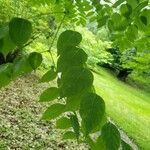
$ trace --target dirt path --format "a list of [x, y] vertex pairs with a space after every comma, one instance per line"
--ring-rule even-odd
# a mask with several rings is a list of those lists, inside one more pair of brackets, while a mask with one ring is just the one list
[[12, 82], [9, 86], [4, 88], [5, 89], [0, 90], [0, 150], [37, 150], [87, 150], [86, 146], [78, 146], [77, 143], [70, 142], [66, 142], [62, 141], [61, 136], [61, 132], [54, 129], [54, 122], [49, 122], [41, 121], [40, 119], [42, 112], [44, 112], [46, 105], [38, 103], [38, 96], [40, 92], [47, 88], [50, 84], [38, 84], [38, 77], [33, 74], [20, 78], [14, 82]]

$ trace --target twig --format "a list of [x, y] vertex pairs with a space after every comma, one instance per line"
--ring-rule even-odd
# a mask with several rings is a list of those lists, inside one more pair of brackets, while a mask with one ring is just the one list
[[65, 14], [67, 12], [50, 12], [46, 13], [42, 13], [31, 17], [33, 18], [31, 19], [35, 18], [39, 18], [40, 17], [49, 15], [54, 14]]
[[50, 46], [48, 50], [42, 52], [42, 53], [49, 52], [51, 56], [51, 58], [53, 62], [53, 64], [56, 70], [56, 67], [54, 59], [52, 54], [51, 51], [52, 48], [56, 38], [57, 38], [58, 33], [63, 23], [66, 16], [66, 14], [65, 14], [62, 19], [58, 28], [55, 34]]
[[27, 43], [24, 45], [23, 45], [22, 49], [23, 48], [29, 45], [34, 42], [38, 37], [39, 39], [39, 37], [41, 33], [36, 36], [33, 36], [32, 40]]

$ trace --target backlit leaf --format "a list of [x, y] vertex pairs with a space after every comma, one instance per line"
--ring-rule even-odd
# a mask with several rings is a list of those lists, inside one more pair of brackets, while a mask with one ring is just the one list
[[55, 103], [57, 104], [54, 104], [49, 107], [48, 108], [44, 113], [42, 117], [42, 119], [47, 120], [55, 119], [57, 117], [63, 113], [65, 109], [65, 105], [59, 103]]
[[146, 25], [147, 25], [147, 18], [144, 16], [140, 16], [140, 18], [143, 24]]
[[31, 22], [28, 21], [28, 20], [20, 18], [14, 18], [10, 21], [9, 26], [9, 33], [12, 40], [16, 45], [20, 46], [24, 44], [30, 39], [32, 31], [32, 27]]
[[4, 38], [9, 32], [9, 28], [8, 25], [3, 25], [5, 26], [0, 27], [0, 39]]
[[68, 139], [76, 139], [76, 136], [74, 132], [70, 131], [66, 132], [63, 136], [63, 139], [67, 140]]
[[70, 119], [66, 117], [61, 117], [63, 118], [58, 119], [56, 123], [56, 128], [61, 129], [66, 129], [71, 127], [71, 123]]
[[32, 52], [31, 54], [30, 52], [29, 58], [29, 62], [33, 70], [34, 69], [35, 70], [36, 69], [41, 65], [42, 61], [42, 55], [41, 54], [36, 52]]
[[108, 150], [118, 150], [120, 146], [121, 142], [120, 138], [121, 140], [120, 134], [116, 126], [109, 122], [110, 123], [105, 124], [103, 128], [102, 129], [101, 135], [107, 149]]
[[0, 53], [2, 51], [3, 45], [3, 39], [0, 39]]
[[48, 82], [54, 80], [56, 78], [57, 74], [54, 70], [55, 69], [50, 69], [52, 70], [47, 71], [42, 77], [40, 80], [40, 82]]
[[58, 54], [59, 54], [65, 51], [70, 50], [66, 48], [69, 48], [67, 47], [74, 46], [78, 46], [82, 39], [82, 37], [80, 33], [75, 31], [69, 30], [67, 30], [63, 32], [59, 37], [57, 44]]
[[79, 139], [80, 131], [80, 127], [79, 122], [77, 116], [78, 115], [71, 115], [70, 119], [71, 121], [72, 126], [77, 139], [78, 140]]
[[12, 72], [12, 64], [7, 63], [9, 64], [0, 65], [0, 88], [2, 88], [2, 87], [7, 85], [8, 83], [9, 85], [10, 80], [11, 82]]
[[49, 88], [43, 92], [40, 96], [40, 102], [47, 102], [51, 101], [55, 99], [59, 96], [59, 92], [58, 88], [54, 87], [50, 87], [52, 88]]
[[126, 0], [117, 0], [113, 5], [114, 8], [118, 7], [118, 6], [124, 2]]
[[104, 142], [101, 136], [100, 135], [97, 139], [95, 144], [97, 148], [97, 150], [107, 150]]
[[128, 27], [126, 33], [126, 35], [129, 41], [133, 42], [138, 36], [138, 28], [136, 26], [132, 25]]
[[60, 72], [66, 71], [68, 69], [73, 67], [74, 66], [83, 66], [83, 65], [87, 60], [87, 55], [82, 49], [74, 47], [68, 47], [68, 51], [67, 51], [59, 57], [57, 64], [57, 70]]
[[96, 94], [94, 93], [89, 93], [85, 95], [81, 101], [80, 108], [80, 110], [79, 110], [82, 120], [82, 125], [86, 136], [87, 135], [90, 133], [99, 126], [100, 126], [104, 116], [105, 110], [105, 104], [102, 98]]
[[14, 50], [16, 46], [15, 45], [12, 41], [9, 35], [10, 34], [6, 34], [4, 38], [2, 39], [3, 41], [3, 46], [1, 50], [0, 50], [4, 55], [5, 56], [10, 52]]
[[131, 146], [124, 141], [122, 139], [121, 142], [122, 150], [133, 150]]
[[31, 72], [33, 69], [32, 69], [30, 64], [28, 60], [28, 56], [27, 55], [23, 55], [25, 56], [19, 58], [16, 60], [15, 61], [13, 67], [13, 76], [14, 78], [18, 76], [23, 75], [23, 74]]
[[83, 93], [86, 91], [87, 91], [91, 88], [93, 81], [93, 76], [91, 72], [87, 69], [79, 67], [72, 67], [72, 68], [68, 70], [68, 71], [63, 74], [62, 75], [62, 82], [61, 91], [64, 97], [65, 96], [71, 96], [76, 95], [80, 93], [82, 94]]

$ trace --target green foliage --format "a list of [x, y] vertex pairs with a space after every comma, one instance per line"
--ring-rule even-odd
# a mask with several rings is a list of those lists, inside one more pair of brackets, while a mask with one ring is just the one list
[[144, 84], [149, 85], [150, 81], [149, 72], [150, 68], [149, 64], [150, 62], [150, 53], [147, 51], [146, 51], [142, 53], [138, 53], [138, 54], [127, 61], [126, 62], [123, 58], [123, 67], [132, 68], [133, 70], [132, 74], [130, 76], [132, 79], [140, 83], [140, 84]]
[[2, 38], [3, 45], [2, 43], [2, 47], [0, 51], [6, 56], [7, 56], [7, 54], [13, 50], [16, 46], [15, 45], [12, 41], [8, 33], [7, 33], [3, 39]]
[[50, 87], [52, 88], [49, 88], [43, 92], [40, 96], [40, 102], [47, 102], [51, 101], [55, 99], [59, 96], [59, 89], [55, 87]]
[[32, 53], [30, 53], [28, 60], [29, 58], [29, 62], [33, 70], [34, 69], [35, 70], [36, 69], [41, 65], [42, 61], [42, 55], [40, 53], [34, 52]]
[[[11, 80], [19, 76], [32, 71], [33, 70], [37, 69], [40, 65], [42, 61], [42, 56], [40, 53], [34, 52], [30, 54], [29, 55], [22, 52], [21, 53], [22, 49], [27, 45], [25, 45], [28, 40], [30, 39], [32, 31], [32, 27], [31, 22], [25, 19], [15, 17], [8, 22], [10, 23], [4, 23], [0, 29], [0, 48], [1, 56], [2, 56], [4, 60], [1, 60], [1, 63], [6, 65], [4, 66], [11, 66], [11, 70], [9, 74], [9, 79], [7, 76], [7, 82], [5, 81], [2, 83], [0, 83], [0, 87], [7, 85]], [[5, 76], [6, 74], [3, 70], [1, 73], [1, 76]], [[7, 84], [3, 84], [5, 83], [4, 82], [7, 83]], [[3, 66], [0, 66], [1, 67], [3, 68]], [[20, 52], [20, 57], [19, 55]]]
[[97, 139], [96, 144], [95, 142], [96, 150], [99, 150], [97, 149], [101, 148], [101, 150], [107, 150], [106, 145], [104, 142], [104, 141], [100, 135]]
[[10, 21], [9, 26], [9, 34], [13, 42], [18, 46], [22, 46], [24, 44], [30, 39], [32, 31], [32, 27], [31, 23], [27, 20], [20, 18], [14, 18]]
[[67, 129], [71, 127], [71, 122], [69, 118], [65, 117], [61, 117], [61, 118], [57, 120], [56, 124], [56, 128], [61, 129]]
[[120, 134], [118, 130], [113, 124], [109, 122], [110, 123], [104, 124], [106, 125], [102, 128], [102, 132], [101, 135], [103, 140], [105, 144], [107, 149], [110, 150], [118, 150], [120, 146], [121, 141], [120, 138]]
[[3, 64], [5, 65], [1, 65], [0, 68], [0, 88], [8, 84], [11, 80], [12, 66], [11, 64]]
[[133, 42], [136, 38], [137, 40], [138, 34], [138, 28], [134, 25], [132, 25], [128, 27], [125, 33], [129, 41]]
[[28, 60], [29, 60], [28, 57], [28, 55], [23, 56], [25, 57], [21, 57], [17, 59], [14, 63], [13, 68], [13, 76], [14, 78], [18, 76], [22, 75], [26, 73], [28, 73], [32, 71], [32, 68]]
[[44, 113], [42, 117], [42, 119], [46, 120], [50, 120], [55, 118], [62, 114], [63, 113], [65, 109], [65, 105], [64, 105], [57, 103], [52, 105], [44, 112]]
[[4, 25], [6, 26], [2, 26], [0, 29], [0, 33], [1, 45], [0, 52], [4, 54], [5, 56], [15, 48], [15, 44], [13, 43], [11, 38], [10, 37], [9, 33], [9, 29], [8, 25]]
[[3, 46], [3, 40], [0, 40], [0, 52]]
[[68, 132], [64, 133], [63, 138], [65, 140], [72, 139], [76, 139], [76, 134], [75, 133], [71, 131], [66, 131]]
[[104, 116], [105, 109], [105, 105], [103, 99], [99, 96], [93, 93], [87, 93], [89, 94], [85, 95], [81, 101], [80, 108], [80, 113], [82, 120], [83, 129], [85, 133], [86, 136], [101, 125], [102, 120]]
[[40, 80], [40, 82], [48, 82], [54, 80], [56, 78], [57, 74], [54, 70], [54, 68], [51, 68], [51, 70], [47, 71]]
[[76, 136], [76, 139], [79, 140], [80, 130], [79, 120], [78, 119], [76, 113], [75, 115], [71, 115], [70, 118], [73, 129]]
[[81, 34], [77, 33], [79, 32], [70, 31], [72, 30], [68, 30], [64, 32], [60, 35], [57, 43], [58, 55], [62, 53], [64, 53], [69, 49], [76, 46], [81, 42], [82, 38]]
[[[62, 74], [61, 85], [60, 89], [63, 96], [66, 97], [67, 95], [67, 97], [76, 95], [81, 94], [88, 91], [92, 85], [93, 81], [93, 76], [92, 74], [88, 69], [79, 67], [72, 67], [72, 68], [68, 70]], [[77, 84], [74, 84], [75, 83]]]
[[124, 141], [122, 139], [121, 143], [122, 147], [122, 150], [132, 150], [132, 147]]
[[[111, 54], [106, 51], [106, 49], [111, 47], [111, 42], [107, 41], [108, 39], [107, 31], [108, 33], [108, 31], [104, 29], [99, 30], [96, 34], [96, 35], [92, 33], [92, 32], [87, 29], [82, 27], [83, 28], [79, 27], [76, 27], [76, 30], [81, 33], [82, 33], [83, 39], [81, 45], [82, 48], [84, 49], [88, 56], [88, 59], [87, 64], [93, 68], [93, 66], [94, 66], [98, 63], [110, 63], [112, 62], [112, 58]], [[106, 39], [103, 39], [104, 38]]]
[[81, 92], [81, 94], [67, 98], [66, 101], [66, 110], [69, 111], [73, 111], [73, 112], [78, 110], [80, 106], [81, 99], [83, 94]]
[[58, 68], [57, 67], [57, 71], [62, 72], [60, 71], [64, 71], [70, 68], [71, 67], [75, 66], [79, 66], [83, 67], [84, 64], [87, 60], [87, 55], [83, 50], [79, 48], [70, 47], [66, 49], [68, 49], [68, 51], [67, 51], [59, 57], [57, 64]]

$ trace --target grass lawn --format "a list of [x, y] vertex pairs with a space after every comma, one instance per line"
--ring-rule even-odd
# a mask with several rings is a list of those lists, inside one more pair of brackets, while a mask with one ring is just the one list
[[97, 93], [101, 95], [105, 101], [106, 105], [106, 110], [108, 114], [116, 123], [122, 130], [126, 132], [128, 136], [132, 138], [134, 141], [139, 147], [139, 149], [146, 150], [150, 150], [150, 95], [138, 89], [136, 89], [122, 82], [117, 79], [112, 75], [106, 71], [102, 69], [100, 69], [98, 74], [94, 73], [95, 80], [94, 83]]

